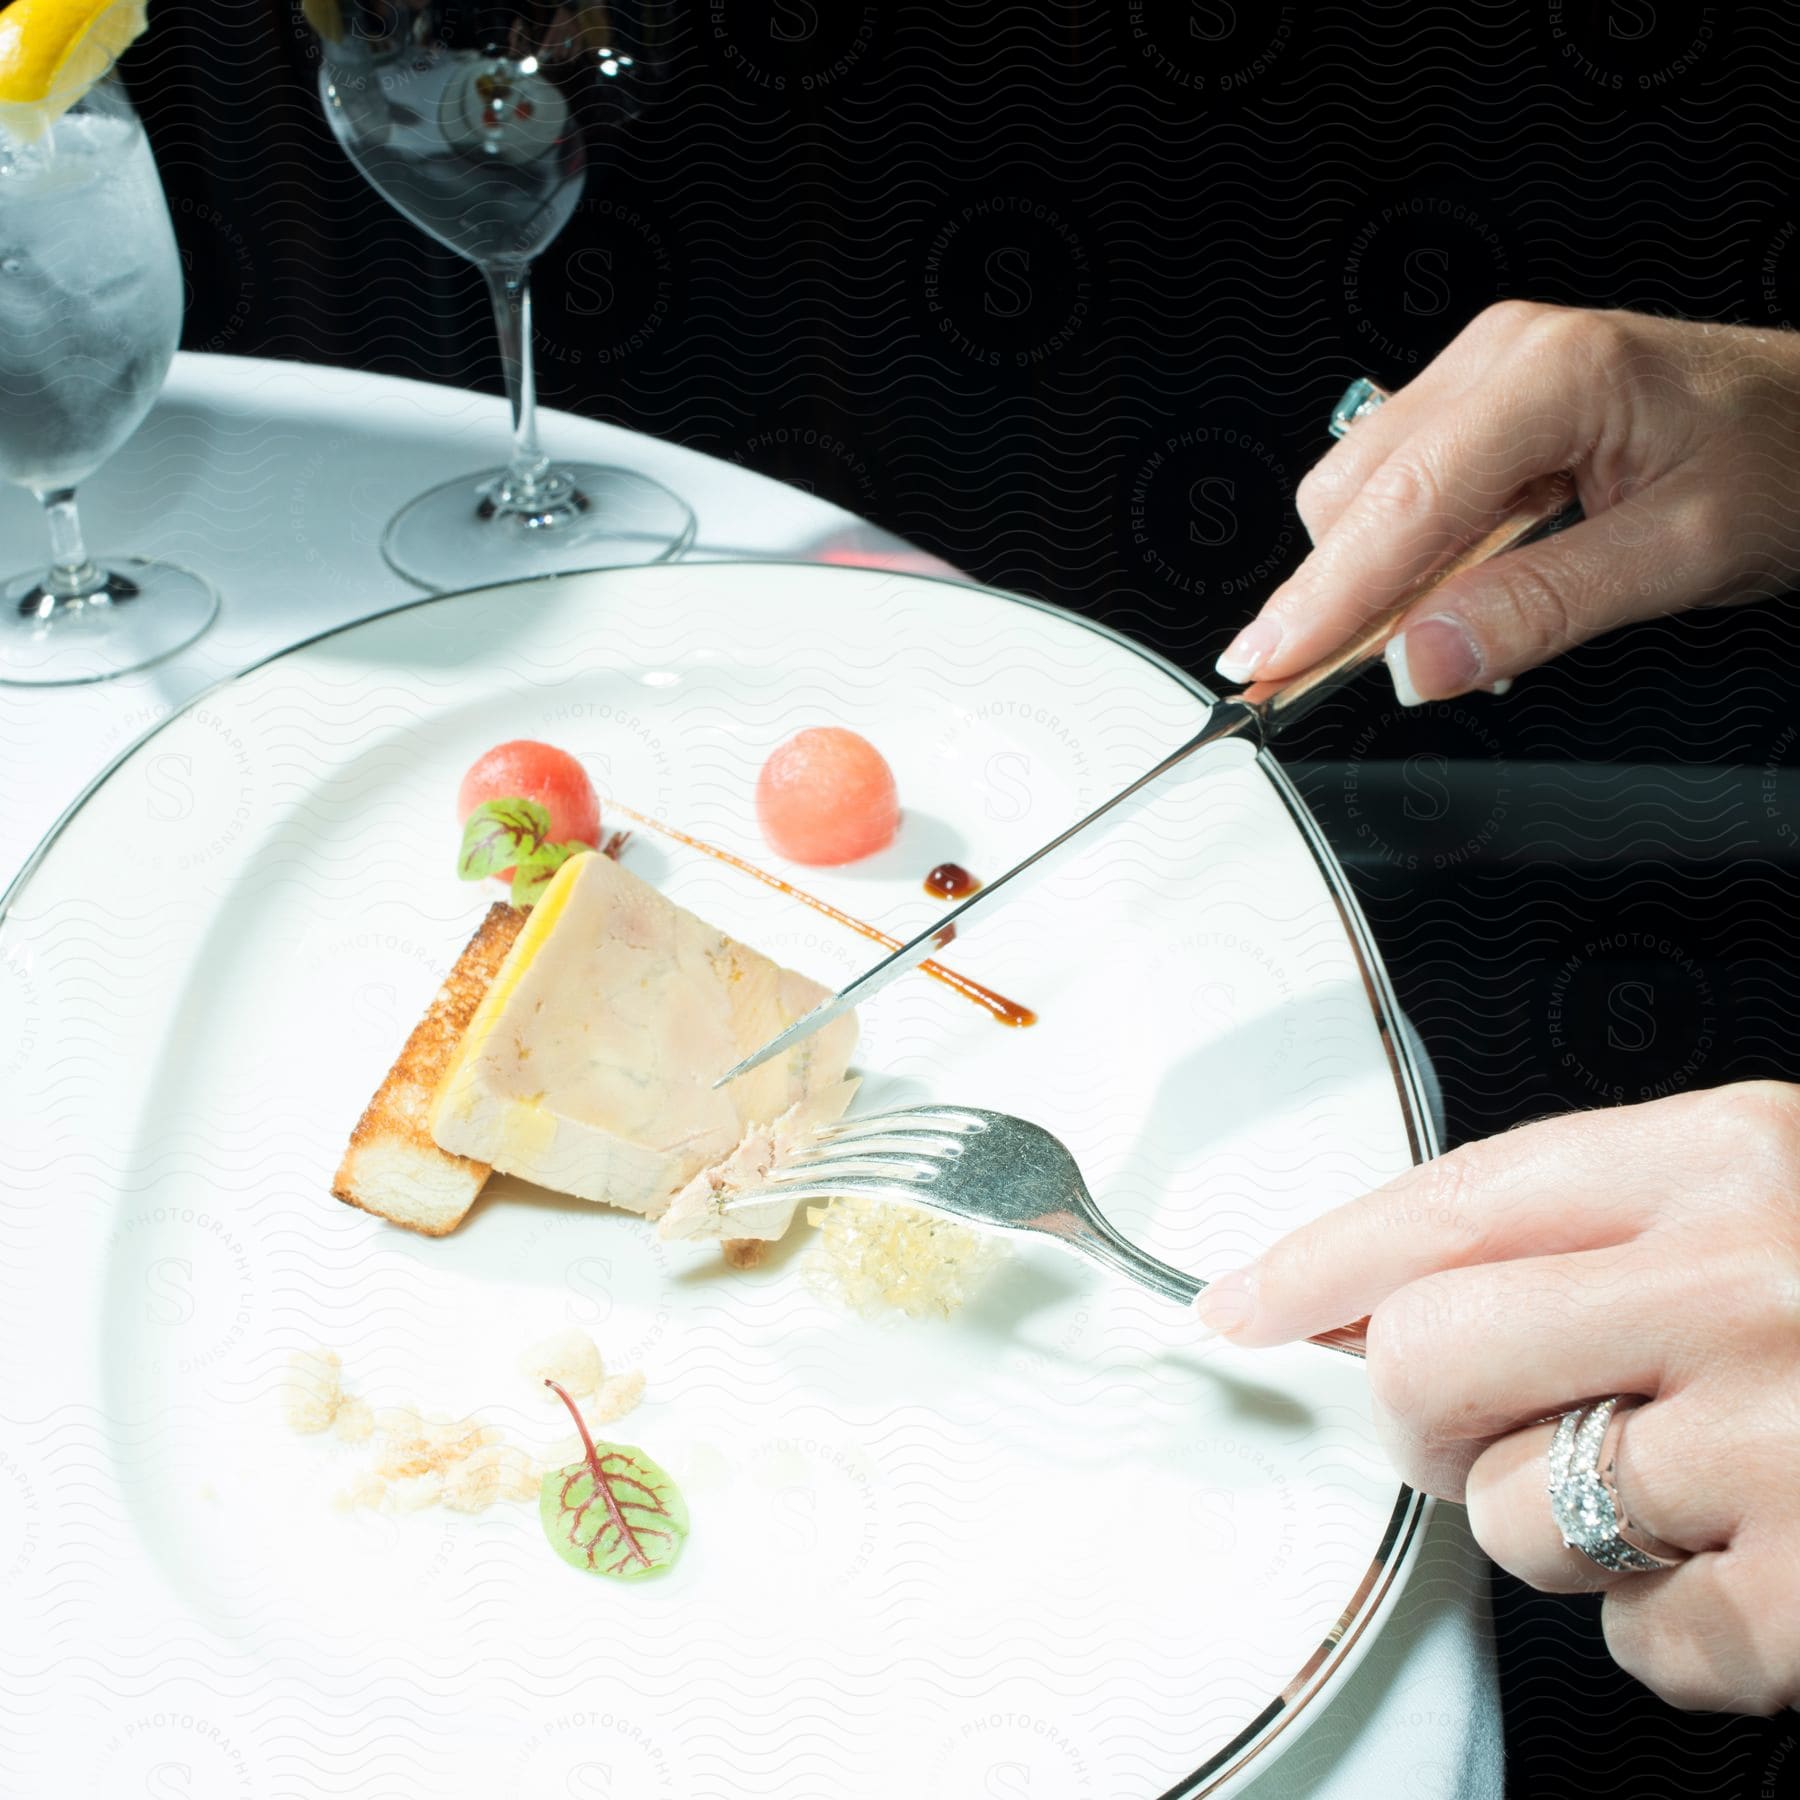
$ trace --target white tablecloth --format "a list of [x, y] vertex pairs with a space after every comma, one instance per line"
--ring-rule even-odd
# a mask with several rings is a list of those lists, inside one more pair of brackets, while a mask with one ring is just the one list
[[[80, 495], [92, 548], [169, 557], [207, 574], [225, 596], [219, 620], [204, 638], [164, 664], [108, 684], [39, 690], [0, 687], [0, 891], [87, 784], [127, 745], [200, 690], [292, 643], [419, 595], [380, 560], [380, 530], [400, 503], [440, 481], [502, 460], [508, 436], [503, 402], [465, 392], [296, 364], [184, 354], [144, 427]], [[1252, 1791], [1265, 1800], [1481, 1800], [1501, 1794], [1501, 1752], [1483, 1568], [1457, 1508], [1439, 1508], [1423, 1558], [1387, 1629], [1327, 1712]], [[825, 501], [737, 466], [590, 421], [546, 413], [542, 427], [550, 450], [636, 466], [677, 490], [697, 513], [696, 559], [754, 556], [879, 561], [922, 572], [949, 573], [942, 564]], [[0, 488], [0, 571], [10, 573], [45, 561], [46, 540], [35, 502], [17, 489]]]

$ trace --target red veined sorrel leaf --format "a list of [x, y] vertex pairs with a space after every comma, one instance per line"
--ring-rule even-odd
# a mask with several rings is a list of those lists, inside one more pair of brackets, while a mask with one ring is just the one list
[[545, 1474], [540, 1487], [539, 1516], [547, 1538], [559, 1556], [579, 1570], [632, 1580], [665, 1568], [674, 1562], [689, 1527], [686, 1505], [671, 1477], [638, 1448], [593, 1441], [572, 1398], [556, 1381], [546, 1379], [573, 1416], [585, 1450], [583, 1460]]
[[551, 823], [548, 811], [536, 802], [519, 796], [507, 796], [488, 801], [473, 809], [465, 823], [457, 868], [461, 880], [478, 880], [498, 874], [541, 849], [547, 841]]

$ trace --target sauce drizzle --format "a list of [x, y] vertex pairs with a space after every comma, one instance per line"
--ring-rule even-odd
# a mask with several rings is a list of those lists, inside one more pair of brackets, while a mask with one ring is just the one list
[[963, 899], [977, 891], [983, 883], [966, 869], [953, 862], [945, 862], [934, 867], [924, 878], [924, 890], [933, 897], [955, 900]]
[[[611, 810], [688, 847], [735, 868], [891, 951], [901, 947], [902, 941], [774, 875], [725, 850], [697, 838], [613, 799], [607, 803]], [[1036, 1012], [936, 962], [926, 960], [918, 968], [979, 1006], [1002, 1025], [1021, 1029], [1037, 1023]]]

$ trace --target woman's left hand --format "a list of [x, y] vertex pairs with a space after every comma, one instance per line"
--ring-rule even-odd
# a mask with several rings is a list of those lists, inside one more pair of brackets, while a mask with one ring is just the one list
[[[1752, 1083], [1635, 1106], [1565, 1116], [1461, 1148], [1288, 1235], [1248, 1269], [1213, 1284], [1195, 1305], [1202, 1323], [1246, 1347], [1290, 1342], [1368, 1316], [1368, 1379], [1393, 1458], [1407, 1482], [1446, 1499], [1465, 1499], [1474, 1534], [1494, 1561], [1537, 1588], [1559, 1592], [1604, 1589], [1603, 1629], [1617, 1661], [1677, 1707], [1769, 1713], [1800, 1702], [1800, 1086]], [[1545, 1491], [1553, 1417], [1580, 1402], [1618, 1393], [1648, 1399], [1623, 1419], [1616, 1464], [1620, 1504], [1633, 1520], [1692, 1557], [1666, 1572], [1609, 1573], [1563, 1543]]]

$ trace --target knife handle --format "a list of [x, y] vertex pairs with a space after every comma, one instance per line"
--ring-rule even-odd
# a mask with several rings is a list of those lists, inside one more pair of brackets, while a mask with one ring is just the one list
[[1357, 1324], [1320, 1333], [1306, 1341], [1360, 1359], [1366, 1359], [1366, 1333], [1368, 1321], [1366, 1317]]
[[[1439, 586], [1496, 555], [1563, 526], [1580, 516], [1572, 475], [1560, 471], [1529, 483], [1504, 515], [1483, 536], [1411, 584], [1395, 604], [1364, 627], [1355, 637], [1309, 669], [1281, 680], [1253, 683], [1236, 696], [1259, 717], [1265, 738], [1342, 687], [1382, 657], [1406, 614]], [[1387, 397], [1367, 380], [1355, 383], [1333, 412], [1332, 435], [1340, 436]]]

